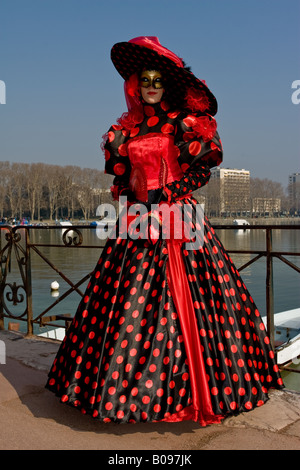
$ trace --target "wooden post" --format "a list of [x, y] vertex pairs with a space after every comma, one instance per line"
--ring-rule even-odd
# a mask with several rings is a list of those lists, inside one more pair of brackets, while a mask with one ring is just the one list
[[27, 315], [27, 336], [33, 336], [33, 320], [32, 297], [32, 284], [31, 261], [30, 239], [29, 234], [29, 227], [25, 231], [25, 239], [26, 247], [25, 245], [26, 253], [26, 299], [27, 307], [26, 305]]
[[274, 328], [274, 301], [273, 278], [273, 268], [272, 245], [272, 228], [266, 228], [266, 247], [267, 251], [266, 260], [266, 267], [267, 271], [266, 276], [266, 298], [267, 320], [267, 330], [271, 343], [272, 347], [274, 348], [275, 335]]

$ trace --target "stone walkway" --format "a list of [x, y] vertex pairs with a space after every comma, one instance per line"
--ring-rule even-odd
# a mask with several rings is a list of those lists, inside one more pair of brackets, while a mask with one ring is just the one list
[[110, 451], [127, 450], [182, 451], [205, 450], [300, 450], [300, 393], [287, 390], [270, 392], [270, 399], [265, 405], [250, 412], [225, 419], [223, 423], [201, 428], [195, 422], [135, 424], [102, 424], [66, 405], [62, 405], [54, 395], [44, 388], [47, 378], [47, 373], [55, 357], [59, 344], [50, 340], [24, 337], [21, 333], [0, 330], [0, 362], [4, 362], [3, 355], [5, 349], [5, 363], [0, 364], [0, 450], [106, 450]]

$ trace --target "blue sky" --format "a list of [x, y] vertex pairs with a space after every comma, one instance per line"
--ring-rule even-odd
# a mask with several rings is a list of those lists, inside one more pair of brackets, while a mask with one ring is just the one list
[[101, 137], [126, 108], [123, 92], [123, 82], [110, 61], [110, 49], [114, 43], [142, 35], [158, 36], [162, 44], [181, 56], [198, 77], [205, 80], [218, 99], [219, 111], [217, 115], [218, 127], [224, 147], [224, 167], [249, 169], [252, 177], [269, 178], [286, 186], [289, 174], [300, 171], [300, 106], [292, 103], [292, 83], [300, 78], [300, 0], [165, 0], [145, 2], [134, 0], [0, 0], [0, 79], [6, 83], [6, 105], [0, 105], [0, 161], [36, 162], [104, 169], [104, 160], [100, 147]]

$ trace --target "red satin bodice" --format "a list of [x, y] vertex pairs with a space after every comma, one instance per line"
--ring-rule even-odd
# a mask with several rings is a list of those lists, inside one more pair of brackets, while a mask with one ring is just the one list
[[171, 135], [159, 133], [149, 133], [149, 134], [131, 139], [128, 143], [127, 148], [128, 154], [132, 168], [130, 179], [130, 188], [135, 194], [138, 199], [142, 201], [147, 201], [147, 191], [163, 187], [166, 184], [182, 178], [183, 173], [178, 162], [179, 149], [174, 144], [174, 139]]

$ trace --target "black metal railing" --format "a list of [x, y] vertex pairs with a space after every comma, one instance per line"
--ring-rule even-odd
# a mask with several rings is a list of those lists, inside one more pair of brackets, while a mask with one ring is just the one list
[[[87, 245], [83, 243], [83, 231], [95, 230], [92, 226], [84, 225], [62, 227], [62, 226], [9, 226], [1, 226], [0, 255], [1, 268], [0, 273], [0, 329], [4, 328], [4, 318], [27, 322], [27, 336], [33, 336], [34, 325], [44, 326], [49, 325], [62, 326], [54, 322], [63, 320], [66, 327], [70, 321], [70, 314], [46, 315], [71, 294], [75, 292], [83, 296], [80, 286], [90, 277], [91, 273], [86, 273], [80, 280], [75, 282], [52, 262], [51, 257], [42, 251], [43, 248], [76, 249], [98, 249], [104, 246], [104, 240], [100, 240], [96, 245]], [[33, 311], [32, 290], [32, 256], [34, 252], [43, 263], [59, 276], [69, 287], [66, 292], [35, 316]], [[55, 232], [59, 234], [56, 241], [51, 243], [35, 242], [32, 233]], [[21, 312], [16, 313], [11, 310], [18, 305], [24, 306]], [[11, 277], [15, 277], [12, 282], [7, 282]], [[10, 274], [14, 266], [14, 273]]]
[[[65, 227], [59, 226], [12, 226], [2, 225], [1, 229], [0, 246], [0, 329], [4, 329], [4, 318], [16, 319], [27, 323], [27, 336], [33, 335], [35, 325], [43, 326], [47, 325], [60, 326], [62, 320], [66, 328], [72, 319], [69, 313], [63, 312], [49, 316], [49, 312], [71, 294], [76, 292], [81, 296], [85, 295], [79, 288], [90, 278], [91, 272], [87, 272], [80, 280], [72, 281], [70, 277], [55, 265], [51, 257], [43, 252], [42, 248], [56, 247], [62, 250], [68, 249], [101, 249], [105, 243], [105, 239], [97, 239], [97, 244], [84, 244], [84, 231], [96, 230], [92, 225], [74, 225]], [[265, 235], [265, 246], [264, 250], [230, 249], [226, 251], [231, 254], [252, 255], [251, 259], [237, 269], [241, 271], [264, 257], [266, 261], [266, 278], [265, 285], [267, 330], [271, 343], [275, 348], [273, 267], [273, 260], [277, 259], [284, 263], [292, 269], [299, 273], [300, 267], [286, 258], [288, 256], [300, 256], [300, 252], [288, 251], [274, 251], [272, 243], [272, 230], [300, 230], [300, 225], [289, 225], [213, 225], [214, 230], [249, 230], [262, 231]], [[36, 316], [33, 311], [32, 292], [32, 278], [31, 257], [34, 252], [35, 254], [67, 283], [68, 289], [53, 302], [45, 308]], [[46, 231], [50, 232], [59, 230], [60, 236], [55, 243], [43, 243], [35, 241], [32, 235]], [[24, 306], [22, 312], [14, 313], [12, 308], [20, 305]], [[11, 274], [13, 266], [15, 274]]]

